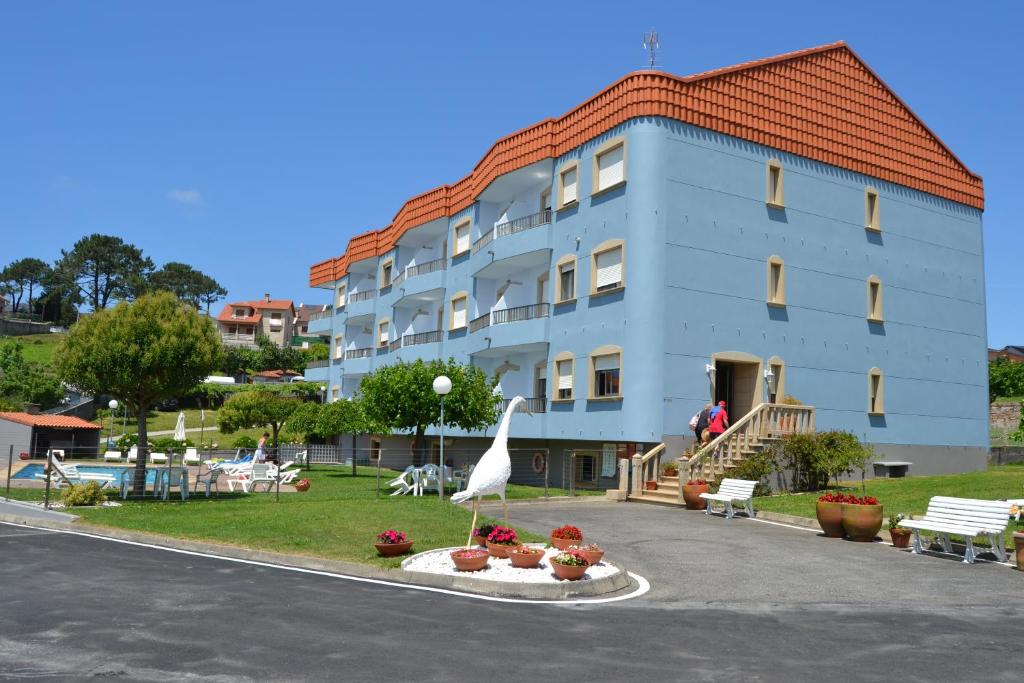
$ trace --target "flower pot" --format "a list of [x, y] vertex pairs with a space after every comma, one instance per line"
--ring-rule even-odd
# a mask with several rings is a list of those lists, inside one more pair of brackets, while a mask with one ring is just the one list
[[645, 482], [645, 489], [650, 491], [654, 491], [658, 489], [658, 484], [656, 480], [649, 480]]
[[834, 502], [826, 502], [818, 501], [816, 504], [816, 514], [818, 522], [824, 532], [825, 537], [841, 538], [845, 535], [842, 520], [842, 503]]
[[401, 543], [375, 543], [374, 546], [377, 550], [380, 556], [387, 557], [393, 557], [407, 553], [411, 548], [413, 544], [413, 540], [408, 540]]
[[594, 565], [600, 562], [605, 552], [602, 548], [598, 550], [582, 550], [580, 551], [587, 560], [590, 565]]
[[903, 528], [890, 529], [890, 534], [893, 547], [898, 548], [908, 548], [909, 546], [912, 530]]
[[487, 543], [486, 541], [486, 537], [477, 535], [478, 536], [473, 536], [473, 540], [477, 545], [482, 547], [486, 547]]
[[841, 503], [841, 517], [843, 529], [850, 540], [861, 542], [870, 542], [874, 540], [882, 524], [883, 505], [865, 505]]
[[550, 544], [558, 550], [565, 550], [572, 546], [579, 546], [582, 542], [582, 538], [578, 539], [564, 539], [552, 537], [550, 539]]
[[294, 484], [294, 488], [299, 492], [303, 492], [308, 491], [310, 487], [310, 483], [308, 479], [302, 479]]
[[459, 553], [465, 553], [464, 549], [459, 551], [453, 551], [450, 556], [455, 566], [458, 571], [478, 571], [486, 568], [488, 563], [489, 556], [487, 552], [482, 550], [473, 551], [469, 556], [459, 556]]
[[583, 578], [588, 567], [586, 566], [573, 566], [563, 565], [551, 560], [550, 564], [557, 577], [561, 580], [578, 580]]
[[1024, 572], [1024, 532], [1015, 532], [1013, 536], [1015, 548], [1015, 552], [1017, 569]]
[[687, 510], [705, 510], [707, 503], [706, 499], [700, 498], [700, 493], [705, 493], [709, 491], [709, 484], [684, 484], [683, 489], [683, 495]]
[[490, 556], [498, 558], [507, 559], [510, 551], [519, 547], [520, 543], [506, 544], [498, 544], [487, 541], [486, 544]]
[[30, 458], [30, 454], [27, 452], [25, 452], [24, 451], [19, 453], [19, 459], [22, 460], [27, 460]]
[[522, 568], [537, 568], [544, 556], [544, 552], [524, 553], [516, 551], [511, 551], [508, 556], [513, 567]]

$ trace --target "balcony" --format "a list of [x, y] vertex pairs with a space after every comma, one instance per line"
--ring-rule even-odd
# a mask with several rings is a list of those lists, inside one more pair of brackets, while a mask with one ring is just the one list
[[422, 344], [439, 342], [442, 340], [443, 330], [434, 330], [432, 331], [404, 335], [402, 338], [402, 345], [407, 347]]
[[367, 348], [350, 349], [346, 351], [345, 358], [348, 359], [370, 358], [373, 353], [373, 347], [365, 347]]
[[[535, 414], [546, 412], [546, 398], [542, 397], [525, 398], [525, 402], [518, 407], [516, 412], [524, 412], [528, 411]], [[503, 399], [500, 403], [499, 412], [504, 413], [511, 403], [511, 399]]]
[[475, 254], [492, 241], [494, 236], [494, 229], [485, 232], [473, 243], [471, 251]]
[[490, 313], [487, 313], [470, 321], [469, 328], [470, 333], [472, 333], [489, 326], [490, 322]]
[[408, 279], [419, 276], [447, 269], [447, 258], [440, 258], [425, 263], [413, 265], [406, 268], [404, 274], [405, 279]]
[[326, 358], [321, 360], [317, 360], [309, 361], [306, 365], [306, 369], [311, 369], [327, 367], [329, 362]]
[[366, 290], [353, 293], [348, 297], [348, 302], [352, 304], [373, 299], [376, 295], [376, 290]]
[[311, 322], [323, 319], [328, 318], [333, 314], [333, 306], [328, 305], [325, 310], [311, 314], [309, 317], [308, 321]]
[[248, 334], [240, 333], [234, 333], [222, 332], [221, 337], [222, 343], [228, 346], [243, 347], [256, 347], [256, 335], [253, 333]]
[[535, 214], [529, 215], [499, 224], [479, 237], [472, 246], [472, 253], [476, 253], [495, 239], [500, 239], [521, 232], [542, 226], [551, 223], [552, 210], [545, 210]]
[[548, 317], [550, 312], [550, 304], [545, 302], [510, 308], [496, 310], [472, 320], [469, 325], [471, 333], [490, 326]]

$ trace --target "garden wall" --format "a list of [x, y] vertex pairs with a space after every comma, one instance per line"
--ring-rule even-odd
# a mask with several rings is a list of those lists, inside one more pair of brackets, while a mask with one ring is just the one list
[[1018, 429], [1020, 424], [1022, 413], [1022, 407], [1020, 402], [998, 402], [990, 404], [990, 428], [995, 430], [1006, 431], [1014, 431]]
[[996, 465], [1000, 465], [1024, 462], [1024, 446], [1010, 446], [1006, 447], [994, 447], [990, 449], [989, 464]]

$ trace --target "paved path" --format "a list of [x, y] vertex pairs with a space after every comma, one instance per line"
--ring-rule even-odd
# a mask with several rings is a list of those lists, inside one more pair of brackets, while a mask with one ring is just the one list
[[[0, 497], [0, 515], [5, 518], [14, 517], [22, 518], [26, 521], [37, 520], [59, 522], [71, 522], [77, 519], [77, 515], [46, 509], [42, 506]], [[60, 497], [58, 492], [54, 497]]]
[[650, 594], [636, 600], [599, 606], [574, 607], [495, 603], [185, 554], [0, 524], [0, 678], [30, 676], [54, 681], [113, 675], [122, 680], [179, 680], [514, 681], [561, 678], [601, 681], [755, 680], [766, 681], [877, 680], [1020, 680], [1012, 653], [1024, 639], [1024, 575], [994, 564], [970, 566], [937, 558], [913, 557], [890, 548], [821, 539], [806, 531], [639, 505], [560, 505], [514, 506], [511, 522], [543, 531], [563, 522], [574, 522], [655, 584]]

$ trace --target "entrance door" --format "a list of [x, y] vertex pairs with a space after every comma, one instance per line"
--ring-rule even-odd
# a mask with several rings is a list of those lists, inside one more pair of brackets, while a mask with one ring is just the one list
[[762, 400], [759, 395], [761, 388], [760, 380], [761, 370], [761, 362], [749, 362], [716, 360], [714, 402], [726, 401], [730, 423], [734, 423], [748, 413]]

